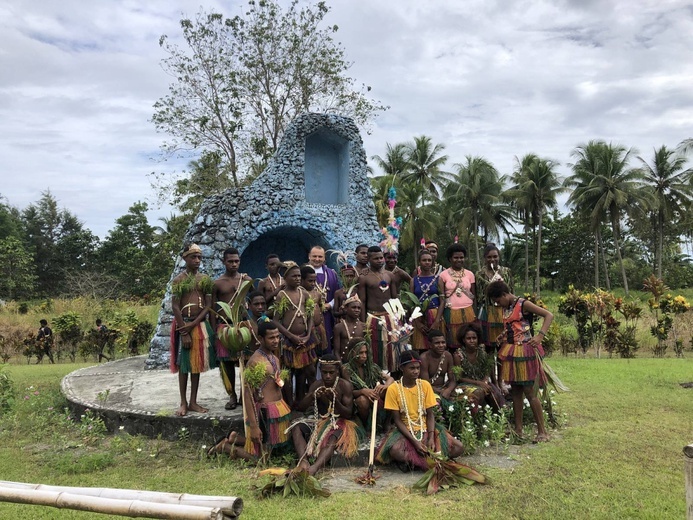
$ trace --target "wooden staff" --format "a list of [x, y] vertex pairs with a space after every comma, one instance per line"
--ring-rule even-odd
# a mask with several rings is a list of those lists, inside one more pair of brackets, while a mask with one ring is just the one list
[[372, 420], [371, 429], [370, 447], [369, 456], [368, 477], [372, 477], [374, 469], [374, 455], [376, 432], [377, 412], [379, 399], [376, 399], [373, 404]]
[[243, 499], [235, 497], [199, 495], [180, 493], [171, 493], [141, 490], [60, 486], [4, 481], [0, 481], [0, 488], [53, 492], [110, 499], [129, 500], [167, 504], [219, 508], [227, 517], [236, 517], [241, 514], [243, 507]]
[[693, 520], [693, 444], [689, 444], [683, 448], [685, 461], [684, 464], [686, 495], [686, 499], [687, 505], [686, 509], [687, 513], [686, 520]]

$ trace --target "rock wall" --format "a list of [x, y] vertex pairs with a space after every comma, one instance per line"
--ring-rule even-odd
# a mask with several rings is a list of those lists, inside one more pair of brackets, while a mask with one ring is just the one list
[[[360, 243], [377, 244], [378, 228], [367, 171], [366, 155], [358, 128], [351, 119], [342, 116], [321, 114], [306, 114], [296, 118], [287, 129], [278, 150], [263, 173], [251, 185], [237, 189], [230, 189], [207, 199], [185, 237], [185, 242], [195, 242], [202, 248], [203, 260], [201, 270], [214, 278], [223, 273], [222, 254], [227, 247], [236, 247], [241, 254], [241, 271], [256, 277], [265, 277], [264, 261], [267, 253], [276, 252], [282, 260], [290, 259], [300, 263], [306, 262], [309, 248], [317, 244], [327, 249], [352, 250]], [[146, 366], [150, 369], [169, 367], [170, 328], [172, 319], [170, 283], [160, 312], [155, 336], [152, 340]], [[185, 268], [182, 260], [172, 274], [171, 280]]]

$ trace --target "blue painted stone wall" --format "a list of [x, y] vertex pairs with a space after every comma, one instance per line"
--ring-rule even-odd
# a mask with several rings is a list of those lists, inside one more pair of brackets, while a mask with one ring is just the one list
[[[227, 247], [236, 247], [241, 253], [241, 270], [255, 277], [265, 276], [264, 261], [268, 252], [276, 252], [284, 260], [289, 259], [302, 263], [307, 262], [308, 247], [318, 243], [327, 249], [352, 250], [360, 243], [375, 244], [378, 239], [378, 227], [367, 171], [366, 155], [358, 128], [350, 118], [326, 114], [304, 114], [296, 119], [287, 129], [278, 150], [263, 173], [249, 186], [238, 189], [233, 188], [207, 199], [185, 237], [185, 241], [199, 244], [203, 252], [202, 271], [216, 278], [223, 272], [222, 253]], [[169, 362], [169, 341], [172, 316], [169, 285], [159, 316], [156, 334], [151, 343], [149, 356], [146, 362], [147, 368], [166, 368]], [[182, 261], [170, 276], [172, 280], [184, 267]]]

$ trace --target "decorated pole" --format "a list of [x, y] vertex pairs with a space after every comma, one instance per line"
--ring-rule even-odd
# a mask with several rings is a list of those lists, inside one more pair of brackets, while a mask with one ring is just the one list
[[686, 492], [686, 520], [693, 520], [693, 444], [689, 444], [683, 448], [684, 456], [684, 468]]

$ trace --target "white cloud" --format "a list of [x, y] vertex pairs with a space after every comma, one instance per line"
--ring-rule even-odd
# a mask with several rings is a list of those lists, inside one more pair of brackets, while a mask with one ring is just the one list
[[[567, 164], [573, 146], [590, 139], [602, 138], [638, 148], [646, 156], [660, 144], [674, 145], [691, 135], [693, 65], [686, 59], [693, 45], [693, 11], [684, 1], [581, 1], [467, 2], [394, 0], [332, 0], [328, 23], [341, 27], [337, 35], [354, 64], [351, 75], [372, 87], [373, 96], [392, 107], [373, 124], [371, 135], [363, 135], [368, 155], [383, 154], [386, 142], [400, 142], [423, 133], [444, 144], [453, 164], [468, 154], [485, 155], [505, 174], [511, 171], [514, 157], [532, 151]], [[147, 173], [182, 169], [184, 160], [161, 165], [153, 161], [162, 140], [149, 121], [153, 103], [167, 91], [168, 79], [158, 64], [164, 55], [157, 43], [162, 33], [179, 39], [179, 15], [193, 16], [198, 8], [184, 1], [28, 2], [8, 0], [0, 8], [0, 143], [2, 194], [20, 208], [36, 200], [47, 187], [101, 238], [134, 201], [153, 198]], [[237, 2], [203, 2], [204, 8], [215, 8], [230, 16], [241, 10]], [[168, 207], [151, 214], [168, 215]]]

